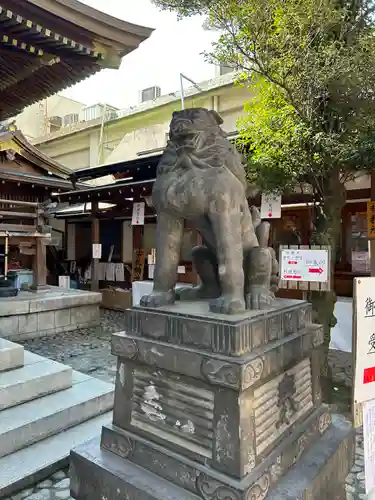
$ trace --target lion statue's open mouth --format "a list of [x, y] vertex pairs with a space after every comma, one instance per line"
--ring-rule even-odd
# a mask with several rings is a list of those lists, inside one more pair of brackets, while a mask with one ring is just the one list
[[[277, 275], [277, 264], [274, 256], [268, 247], [269, 224], [260, 222], [259, 214], [251, 214], [246, 197], [247, 182], [240, 156], [219, 126], [224, 122], [216, 111], [199, 108], [192, 108], [173, 113], [170, 125], [169, 140], [159, 164], [153, 191], [153, 204], [158, 214], [156, 260], [154, 276], [154, 288], [152, 294], [142, 298], [142, 306], [155, 307], [172, 303], [175, 299], [175, 287], [185, 220], [189, 220], [202, 237], [203, 245], [193, 249], [193, 260], [201, 281], [198, 287], [180, 292], [180, 299], [209, 299], [211, 311], [229, 314], [244, 312], [247, 307], [254, 308], [269, 307], [274, 296], [270, 290], [271, 276]], [[255, 230], [253, 219], [257, 221]]]

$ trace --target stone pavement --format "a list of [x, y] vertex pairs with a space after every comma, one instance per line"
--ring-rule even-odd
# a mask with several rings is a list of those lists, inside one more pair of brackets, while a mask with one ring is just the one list
[[47, 479], [39, 483], [32, 488], [29, 488], [13, 496], [11, 500], [73, 500], [70, 496], [70, 481], [68, 477], [68, 470], [60, 470]]
[[[66, 333], [60, 336], [37, 339], [23, 342], [25, 348], [35, 353], [66, 364], [77, 370], [109, 382], [114, 383], [116, 368], [116, 358], [110, 354], [110, 339], [112, 332], [124, 330], [124, 314], [112, 311], [102, 311], [100, 327]], [[333, 397], [333, 409], [348, 416], [350, 409], [350, 388], [352, 384], [352, 363], [350, 354], [337, 351], [330, 351], [330, 364], [335, 382]], [[51, 477], [32, 488], [23, 491], [7, 500], [70, 500], [69, 487], [69, 480], [66, 475], [67, 471], [60, 471]], [[361, 428], [357, 433], [356, 457], [354, 466], [346, 481], [347, 500], [357, 500], [368, 499], [365, 494], [364, 477], [363, 436]]]

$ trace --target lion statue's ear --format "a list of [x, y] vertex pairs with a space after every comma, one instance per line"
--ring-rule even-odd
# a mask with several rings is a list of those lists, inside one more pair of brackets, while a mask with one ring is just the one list
[[217, 124], [219, 125], [223, 124], [223, 120], [221, 116], [220, 117], [219, 113], [214, 110], [210, 110], [210, 112], [214, 118]]

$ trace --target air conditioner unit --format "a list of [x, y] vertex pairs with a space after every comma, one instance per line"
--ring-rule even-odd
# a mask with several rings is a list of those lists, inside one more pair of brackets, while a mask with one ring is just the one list
[[58, 129], [62, 127], [63, 120], [62, 117], [58, 116], [53, 116], [49, 118], [50, 126], [56, 129]]
[[142, 103], [155, 100], [161, 96], [161, 88], [158, 86], [154, 86], [141, 90], [139, 94], [139, 99], [140, 103]]

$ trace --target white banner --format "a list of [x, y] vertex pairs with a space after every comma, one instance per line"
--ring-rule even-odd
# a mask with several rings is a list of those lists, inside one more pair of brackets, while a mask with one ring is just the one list
[[363, 278], [355, 278], [354, 283], [355, 292], [354, 301], [354, 311], [355, 323], [354, 325], [356, 341], [356, 348], [355, 357], [356, 361], [354, 377], [354, 400], [358, 403], [363, 403], [375, 399], [375, 277], [367, 277]]
[[364, 449], [365, 475], [365, 485], [366, 493], [368, 494], [374, 490], [375, 486], [375, 400], [367, 401], [363, 406], [363, 427]]
[[145, 204], [144, 202], [138, 202], [133, 204], [132, 223], [132, 225], [144, 225]]
[[281, 195], [273, 194], [262, 194], [261, 199], [261, 218], [264, 219], [277, 218], [281, 218], [281, 202], [282, 198]]

